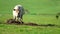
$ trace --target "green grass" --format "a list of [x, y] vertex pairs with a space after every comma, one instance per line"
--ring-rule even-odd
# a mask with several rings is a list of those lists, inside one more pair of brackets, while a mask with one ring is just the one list
[[[6, 20], [8, 20], [8, 19], [12, 18], [12, 11], [15, 5], [20, 4], [23, 5], [24, 8], [27, 9], [31, 13], [26, 14], [23, 16], [23, 20], [25, 23], [29, 23], [29, 22], [37, 23], [37, 24], [56, 24], [56, 25], [60, 25], [60, 16], [58, 20], [56, 18], [55, 15], [60, 12], [60, 0], [0, 0], [0, 23], [2, 23], [2, 24], [0, 24], [0, 34], [60, 34], [60, 28], [57, 27], [44, 27], [44, 26], [27, 26], [27, 25], [14, 25], [14, 24], [3, 24], [6, 23]], [[41, 14], [47, 14], [47, 15], [41, 15]], [[40, 14], [40, 15], [39, 15]]]
[[4, 24], [0, 24], [0, 33], [3, 34], [57, 34], [58, 33], [59, 34], [60, 32], [60, 28], [54, 27], [41, 27], [35, 26], [31, 26], [19, 25], [14, 25]]
[[24, 22], [31, 22], [39, 24], [53, 24], [60, 25], [60, 18], [57, 20], [55, 16], [51, 15], [52, 16], [48, 15], [24, 15], [23, 19], [24, 17]]

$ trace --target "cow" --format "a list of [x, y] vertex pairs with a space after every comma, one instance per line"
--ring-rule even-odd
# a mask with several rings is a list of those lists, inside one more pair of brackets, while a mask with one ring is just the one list
[[22, 18], [25, 13], [24, 9], [22, 5], [16, 5], [13, 10], [13, 18], [15, 21], [19, 21], [22, 22], [22, 19], [24, 18]]
[[60, 18], [58, 17], [60, 16], [56, 15], [56, 19]]
[[59, 19], [60, 13], [57, 13], [56, 15], [56, 19]]

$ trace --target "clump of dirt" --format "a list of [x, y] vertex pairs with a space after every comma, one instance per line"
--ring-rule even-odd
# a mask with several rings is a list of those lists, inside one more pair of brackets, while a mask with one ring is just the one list
[[57, 26], [54, 24], [47, 24], [47, 26]]
[[24, 22], [15, 21], [14, 19], [11, 19], [7, 20], [7, 23], [10, 24], [14, 23], [15, 24], [23, 24]]
[[38, 24], [34, 23], [28, 23], [24, 25], [36, 26], [40, 26]]
[[54, 24], [41, 24], [38, 26], [57, 26]]

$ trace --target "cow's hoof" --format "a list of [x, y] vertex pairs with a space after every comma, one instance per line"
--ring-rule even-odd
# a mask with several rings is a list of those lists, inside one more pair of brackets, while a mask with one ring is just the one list
[[15, 23], [20, 24], [24, 24], [24, 22], [16, 21], [15, 22]]

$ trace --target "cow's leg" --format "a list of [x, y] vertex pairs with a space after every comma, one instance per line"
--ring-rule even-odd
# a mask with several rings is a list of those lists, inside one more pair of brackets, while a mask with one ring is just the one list
[[22, 16], [21, 14], [18, 18], [18, 21], [22, 23]]
[[13, 14], [13, 18], [16, 22], [18, 19], [18, 17], [14, 15]]
[[19, 17], [17, 21], [22, 22], [22, 19], [20, 18]]
[[21, 13], [20, 18], [21, 23], [23, 19], [23, 15]]
[[13, 15], [13, 19], [16, 20], [16, 16]]
[[19, 19], [16, 15], [16, 21], [19, 21]]

